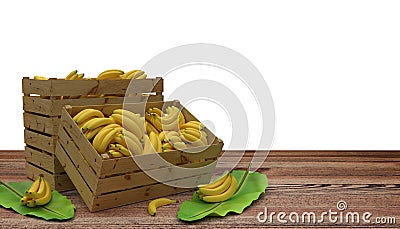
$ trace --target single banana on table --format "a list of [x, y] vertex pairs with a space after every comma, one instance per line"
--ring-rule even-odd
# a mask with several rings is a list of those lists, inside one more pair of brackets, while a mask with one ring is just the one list
[[221, 202], [225, 201], [229, 199], [235, 194], [237, 187], [237, 182], [236, 178], [231, 174], [233, 173], [227, 173], [222, 177], [214, 182], [210, 184], [204, 185], [199, 185], [198, 187], [198, 191], [197, 191], [199, 198], [206, 202], [216, 203], [217, 202]]
[[52, 192], [51, 187], [49, 184], [42, 175], [39, 175], [39, 176], [33, 183], [29, 189], [25, 193], [25, 194], [20, 200], [21, 205], [25, 205], [29, 207], [41, 206], [46, 204], [50, 202], [52, 198]]
[[163, 206], [178, 202], [176, 200], [172, 200], [167, 198], [159, 198], [154, 200], [153, 200], [149, 203], [148, 208], [148, 213], [153, 216], [157, 213], [156, 212], [157, 208]]

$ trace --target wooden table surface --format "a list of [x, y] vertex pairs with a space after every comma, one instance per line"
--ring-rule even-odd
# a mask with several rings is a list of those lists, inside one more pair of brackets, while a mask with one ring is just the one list
[[[32, 217], [22, 216], [8, 209], [0, 208], [0, 227], [47, 227], [105, 227], [109, 228], [114, 227], [153, 227], [160, 228], [183, 227], [187, 228], [198, 227], [226, 228], [253, 227], [326, 227], [361, 227], [387, 227], [400, 228], [400, 151], [271, 151], [261, 167], [258, 171], [267, 175], [269, 180], [269, 186], [264, 194], [241, 214], [229, 214], [225, 217], [209, 217], [200, 221], [189, 223], [180, 221], [176, 216], [180, 204], [166, 206], [158, 209], [156, 217], [152, 217], [147, 214], [147, 201], [93, 213], [90, 212], [76, 191], [63, 192], [76, 206], [75, 218], [68, 221], [47, 221]], [[24, 169], [25, 165], [23, 151], [0, 151], [0, 179], [6, 182], [27, 180]], [[322, 212], [337, 212], [339, 217], [336, 223], [330, 222], [326, 214], [322, 223], [301, 223], [303, 214], [307, 220], [307, 214], [313, 212], [319, 221]], [[279, 222], [276, 216], [279, 212], [286, 212], [285, 220], [289, 220], [289, 213], [294, 219], [297, 213], [300, 223], [285, 223]], [[266, 206], [268, 216], [272, 211], [276, 212], [271, 221], [260, 222], [256, 219], [258, 214], [265, 211]], [[255, 152], [247, 152], [236, 168], [245, 168]], [[182, 202], [191, 198], [192, 192], [169, 196]], [[351, 222], [352, 217], [346, 222], [345, 215], [358, 214], [361, 218], [359, 224]], [[338, 210], [337, 205], [338, 201], [344, 201], [347, 205], [347, 210]], [[371, 213], [370, 224], [363, 221], [361, 215]], [[395, 219], [395, 223], [378, 224], [377, 221], [389, 221]], [[224, 155], [238, 155], [232, 151], [226, 151]], [[342, 221], [339, 220], [342, 213]], [[336, 219], [333, 214], [332, 220]]]

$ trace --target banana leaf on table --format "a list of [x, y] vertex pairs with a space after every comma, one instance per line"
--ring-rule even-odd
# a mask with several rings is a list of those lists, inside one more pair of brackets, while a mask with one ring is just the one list
[[52, 219], [63, 220], [70, 219], [74, 217], [75, 205], [67, 198], [56, 191], [52, 191], [52, 200], [47, 204], [43, 206], [37, 206], [32, 208], [30, 207], [20, 205], [20, 198], [24, 195], [25, 191], [29, 189], [33, 182], [10, 182], [6, 184], [0, 181], [0, 205], [6, 208], [10, 208], [20, 214], [25, 215], [29, 215], [38, 217], [42, 218], [46, 220], [54, 220]]
[[[264, 193], [268, 185], [268, 180], [265, 174], [262, 174], [258, 172], [250, 172], [245, 182], [238, 192], [231, 198], [223, 202], [217, 203], [208, 203], [201, 200], [198, 196], [197, 191], [193, 195], [192, 200], [183, 202], [178, 213], [178, 218], [184, 221], [192, 221], [199, 220], [207, 216], [224, 216], [230, 212], [234, 212], [241, 215], [245, 208], [251, 205], [253, 201], [258, 199], [262, 193]], [[239, 182], [245, 173], [245, 170], [232, 170], [232, 174], [236, 179]]]

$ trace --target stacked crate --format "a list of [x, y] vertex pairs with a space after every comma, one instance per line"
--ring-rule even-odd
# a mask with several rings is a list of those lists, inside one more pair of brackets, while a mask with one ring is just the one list
[[[23, 78], [22, 83], [23, 98], [24, 124], [25, 129], [24, 134], [25, 144], [26, 170], [27, 176], [31, 179], [35, 179], [39, 174], [43, 174], [52, 186], [52, 188], [61, 191], [76, 189], [68, 176], [65, 172], [63, 167], [55, 156], [55, 151], [58, 139], [58, 133], [60, 124], [62, 109], [65, 105], [82, 106], [93, 105], [120, 104], [124, 102], [133, 103], [147, 101], [163, 101], [163, 78], [131, 80], [98, 80], [94, 79], [84, 80], [67, 80], [61, 79], [35, 80], [27, 78]], [[128, 86], [129, 88], [129, 94], [127, 94]]]

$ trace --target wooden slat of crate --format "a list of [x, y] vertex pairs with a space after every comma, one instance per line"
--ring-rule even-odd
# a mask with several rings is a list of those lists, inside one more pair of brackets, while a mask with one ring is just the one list
[[59, 134], [59, 140], [57, 143], [57, 147], [61, 147], [63, 151], [69, 152], [68, 153], [68, 155], [70, 159], [76, 168], [83, 177], [86, 182], [93, 193], [96, 189], [97, 191], [98, 177], [87, 162], [83, 155], [65, 131], [65, 129], [61, 128]]
[[48, 134], [53, 135], [57, 135], [60, 122], [60, 118], [58, 116], [50, 117], [27, 112], [23, 112], [24, 123], [24, 127], [28, 129], [30, 129]]
[[66, 173], [62, 174], [57, 174], [57, 175], [50, 173], [47, 171], [35, 166], [35, 165], [31, 164], [28, 162], [26, 162], [26, 171], [27, 177], [31, 179], [31, 180], [35, 180], [40, 174], [43, 174], [46, 180], [48, 181], [52, 188], [60, 192], [65, 191], [76, 189]]
[[28, 94], [35, 94], [45, 96], [77, 96], [84, 95], [117, 94], [126, 94], [129, 85], [129, 90], [135, 93], [146, 93], [150, 92], [163, 93], [163, 79], [161, 78], [137, 80], [94, 80], [96, 79], [88, 80], [72, 80], [70, 81], [62, 79], [51, 79], [44, 81], [35, 80], [23, 77], [22, 84], [23, 93]]
[[142, 102], [148, 99], [148, 101], [158, 101], [163, 100], [163, 95], [152, 95], [148, 97], [139, 95], [123, 98], [125, 97], [115, 98], [87, 98], [73, 99], [53, 100], [41, 98], [37, 96], [23, 96], [23, 107], [24, 111], [29, 112], [41, 114], [51, 116], [60, 116], [62, 107], [66, 105], [80, 106], [93, 105], [118, 104], [125, 102], [134, 103]]
[[64, 172], [63, 168], [54, 154], [52, 155], [27, 146], [25, 146], [25, 157], [26, 161], [39, 167], [44, 169], [45, 170], [49, 171], [54, 174], [59, 174]]
[[36, 148], [41, 149], [49, 153], [50, 153], [54, 154], [55, 148], [55, 144], [57, 140], [57, 136], [49, 136], [35, 132], [25, 129], [24, 132], [24, 136], [26, 145], [35, 147]]
[[161, 197], [166, 195], [170, 195], [189, 191], [193, 191], [193, 189], [183, 188], [178, 188], [165, 185], [161, 184], [152, 184], [154, 185], [145, 186], [137, 188], [127, 190], [119, 192], [112, 193], [99, 196], [93, 198], [93, 205], [88, 209], [92, 212], [98, 211], [106, 209], [138, 202], [155, 198]]
[[58, 159], [63, 166], [64, 169], [70, 178], [74, 186], [84, 201], [87, 206], [92, 206], [93, 204], [93, 198], [92, 193], [84, 178], [81, 175], [66, 152], [64, 150], [62, 147], [56, 147], [56, 154]]
[[[79, 145], [79, 150], [81, 150], [86, 161], [96, 174], [99, 176], [101, 170], [102, 160], [101, 156], [100, 156], [90, 143], [84, 136], [82, 132], [80, 131], [78, 126], [72, 121], [71, 116], [67, 113], [65, 109], [64, 110], [63, 108], [61, 117], [62, 121], [62, 128], [64, 128], [67, 135], [70, 136], [70, 139], [75, 142], [76, 145]], [[62, 134], [64, 133], [63, 131]]]

